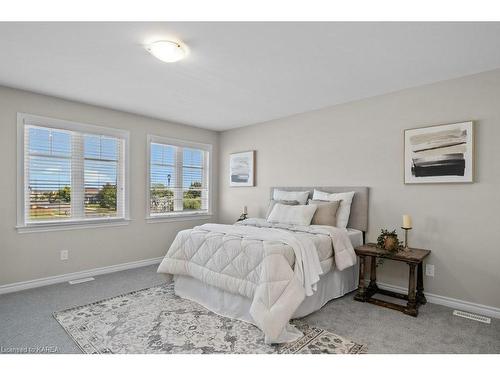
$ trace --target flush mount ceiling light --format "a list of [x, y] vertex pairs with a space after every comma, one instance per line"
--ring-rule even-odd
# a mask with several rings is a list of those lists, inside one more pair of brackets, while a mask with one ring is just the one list
[[184, 58], [186, 54], [185, 50], [179, 43], [171, 41], [165, 40], [161, 40], [152, 43], [146, 46], [146, 50], [161, 61], [170, 63], [178, 61]]

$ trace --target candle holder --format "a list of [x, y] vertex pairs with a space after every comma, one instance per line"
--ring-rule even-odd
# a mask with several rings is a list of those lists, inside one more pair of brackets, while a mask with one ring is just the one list
[[403, 250], [405, 251], [409, 251], [410, 250], [408, 246], [408, 231], [412, 229], [411, 227], [407, 228], [403, 227], [400, 228], [404, 230], [404, 246]]

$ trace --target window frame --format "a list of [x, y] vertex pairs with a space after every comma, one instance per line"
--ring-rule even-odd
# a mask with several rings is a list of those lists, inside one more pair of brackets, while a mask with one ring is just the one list
[[[24, 113], [17, 113], [17, 223], [16, 227], [19, 233], [28, 233], [32, 232], [91, 228], [105, 226], [113, 226], [128, 225], [130, 218], [130, 204], [129, 200], [130, 192], [129, 149], [130, 132], [126, 130], [99, 126], [59, 119]], [[90, 218], [88, 219], [83, 218], [58, 220], [43, 222], [27, 222], [25, 214], [26, 204], [25, 186], [26, 182], [25, 157], [25, 132], [27, 125], [37, 126], [59, 130], [93, 134], [121, 138], [124, 143], [122, 153], [123, 162], [121, 167], [124, 178], [123, 185], [124, 192], [123, 197], [123, 216], [115, 217]]]
[[[147, 161], [146, 194], [146, 223], [177, 221], [196, 220], [210, 218], [213, 214], [213, 146], [212, 144], [189, 141], [173, 138], [148, 134], [146, 143]], [[207, 211], [179, 211], [156, 214], [152, 214], [150, 206], [151, 174], [151, 143], [156, 143], [180, 147], [184, 147], [198, 149], [205, 151], [208, 156], [208, 167], [207, 174], [208, 182], [207, 186], [208, 190], [208, 199], [207, 201], [208, 207]]]

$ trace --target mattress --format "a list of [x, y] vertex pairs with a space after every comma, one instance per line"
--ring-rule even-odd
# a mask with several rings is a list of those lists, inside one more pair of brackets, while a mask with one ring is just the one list
[[[331, 245], [331, 240], [326, 236], [317, 235], [314, 239], [323, 270], [329, 270], [321, 276], [317, 286], [317, 291], [311, 296], [306, 297], [294, 314], [293, 318], [299, 318], [318, 310], [331, 300], [342, 296], [356, 289], [357, 285], [358, 269], [356, 265], [340, 271], [331, 266], [334, 260]], [[246, 297], [228, 292], [187, 276], [175, 276], [175, 293], [179, 296], [193, 301], [222, 316], [241, 320], [255, 324], [249, 312], [252, 301]], [[354, 248], [363, 244], [363, 232], [353, 229], [348, 229], [348, 234]]]

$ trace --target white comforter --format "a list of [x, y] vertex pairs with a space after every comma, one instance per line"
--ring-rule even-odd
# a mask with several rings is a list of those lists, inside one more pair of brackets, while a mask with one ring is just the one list
[[293, 341], [300, 337], [301, 333], [289, 325], [289, 321], [295, 311], [307, 295], [313, 294], [322, 271], [314, 242], [307, 236], [298, 236], [294, 232], [329, 235], [332, 240], [336, 267], [341, 270], [354, 265], [357, 260], [346, 230], [324, 226], [298, 226], [272, 225], [260, 219], [249, 219], [237, 225], [208, 224], [179, 232], [157, 271], [169, 275], [186, 275], [229, 292], [242, 295], [252, 300], [250, 312], [258, 327], [264, 332], [266, 343]]

